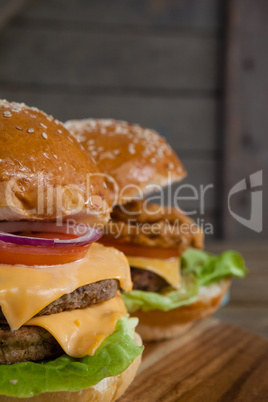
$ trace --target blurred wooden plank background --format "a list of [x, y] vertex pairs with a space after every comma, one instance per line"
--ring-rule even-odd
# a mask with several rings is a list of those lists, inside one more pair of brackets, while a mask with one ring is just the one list
[[258, 239], [262, 236], [267, 238], [268, 232], [268, 211], [264, 202], [263, 208], [258, 202], [254, 207], [251, 195], [256, 191], [260, 190], [260, 186], [254, 187], [248, 177], [255, 172], [262, 171], [263, 191], [263, 203], [267, 196], [267, 186], [266, 182], [268, 171], [268, 121], [267, 117], [268, 89], [267, 73], [268, 67], [268, 2], [264, 0], [229, 0], [229, 8], [226, 65], [225, 137], [224, 199], [227, 200], [229, 189], [242, 179], [247, 178], [247, 189], [236, 194], [232, 198], [232, 209], [248, 220], [252, 217], [254, 222], [258, 219], [258, 212], [263, 223], [262, 233], [255, 232], [243, 226], [233, 219], [225, 204], [223, 219], [224, 231], [226, 237], [235, 239], [240, 238], [253, 238]]
[[[221, 236], [224, 228], [227, 235], [231, 236], [234, 225], [233, 218], [224, 216], [223, 212], [227, 200], [226, 195], [233, 182], [224, 178], [222, 173], [225, 157], [229, 151], [224, 153], [223, 124], [224, 67], [225, 59], [224, 43], [226, 24], [226, 3], [222, 0], [118, 0], [112, 2], [108, 0], [93, 1], [79, 0], [30, 0], [13, 21], [0, 33], [0, 96], [12, 100], [22, 101], [41, 108], [62, 120], [87, 117], [108, 117], [126, 120], [156, 129], [165, 136], [181, 158], [188, 172], [188, 177], [183, 183], [193, 184], [200, 194], [200, 185], [214, 185], [206, 192], [204, 213], [194, 215], [205, 219], [214, 226], [214, 236]], [[181, 208], [200, 210], [200, 199], [180, 202]], [[225, 176], [239, 178], [239, 174], [233, 176], [234, 165], [230, 163], [225, 172]], [[180, 196], [194, 195], [186, 189]]]
[[0, 31], [4, 28], [5, 28], [8, 23], [19, 13], [26, 4], [28, 0], [0, 0]]

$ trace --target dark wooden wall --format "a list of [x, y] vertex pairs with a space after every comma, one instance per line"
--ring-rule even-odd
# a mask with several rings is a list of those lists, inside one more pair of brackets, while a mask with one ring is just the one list
[[[268, 170], [268, 120], [267, 116], [268, 94], [268, 4], [267, 0], [229, 0], [228, 11], [227, 40], [226, 69], [224, 159], [224, 172], [223, 179], [224, 187], [223, 224], [225, 237], [232, 239], [241, 239], [249, 238], [254, 239], [267, 238], [268, 234], [267, 184]], [[233, 218], [227, 208], [227, 200], [230, 189], [237, 183], [245, 178], [247, 188], [233, 195], [231, 207], [233, 211], [248, 220], [250, 225], [257, 224], [259, 219], [262, 225], [256, 225], [256, 231], [246, 227]], [[253, 201], [252, 194], [262, 191], [262, 200]], [[250, 175], [259, 172], [258, 180], [250, 184]]]
[[[6, 28], [0, 32], [0, 96], [38, 106], [62, 120], [87, 117], [109, 117], [126, 120], [153, 128], [166, 137], [183, 161], [188, 171], [188, 177], [184, 182], [194, 184], [198, 190], [200, 185], [213, 184], [214, 188], [208, 191], [205, 200], [205, 218], [214, 225], [214, 234], [219, 235], [223, 226], [222, 210], [223, 178], [222, 172], [223, 160], [223, 133], [222, 120], [224, 40], [224, 19], [223, 0], [113, 0], [36, 0], [30, 2]], [[182, 208], [199, 208], [199, 201], [181, 201]]]

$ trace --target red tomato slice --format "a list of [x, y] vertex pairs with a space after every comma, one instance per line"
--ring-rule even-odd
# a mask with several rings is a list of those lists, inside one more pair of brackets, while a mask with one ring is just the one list
[[108, 247], [113, 247], [123, 252], [126, 256], [152, 258], [162, 259], [166, 259], [174, 257], [178, 257], [180, 255], [178, 249], [168, 248], [162, 248], [146, 247], [130, 243], [123, 242], [112, 238], [106, 235], [103, 235], [99, 242]]
[[[44, 247], [24, 246], [7, 243], [0, 241], [0, 264], [4, 264], [13, 265], [18, 264], [30, 266], [39, 265], [56, 265], [68, 263], [80, 260], [86, 255], [90, 245], [76, 246], [52, 247]], [[48, 238], [57, 238], [65, 240], [77, 237], [72, 235], [57, 233], [35, 233], [30, 235], [31, 237]]]

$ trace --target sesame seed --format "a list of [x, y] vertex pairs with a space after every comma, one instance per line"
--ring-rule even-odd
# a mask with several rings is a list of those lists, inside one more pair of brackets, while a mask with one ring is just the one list
[[29, 133], [34, 133], [34, 129], [32, 128], [31, 128], [26, 131]]
[[173, 163], [169, 163], [168, 167], [169, 169], [173, 169], [174, 168], [174, 164]]
[[3, 114], [4, 117], [12, 117], [12, 115], [10, 111], [4, 111]]
[[47, 129], [47, 126], [45, 124], [41, 123], [40, 122], [40, 126], [44, 128], [45, 129]]
[[32, 118], [35, 118], [36, 120], [36, 115], [32, 114], [28, 115]]
[[136, 152], [133, 144], [129, 144], [128, 150], [130, 154], [135, 154]]
[[23, 131], [23, 128], [19, 126], [16, 126], [16, 129], [20, 131]]
[[156, 158], [151, 158], [150, 162], [151, 160], [151, 163], [154, 163], [152, 164], [156, 163]]
[[59, 134], [63, 133], [61, 132], [63, 131], [59, 129], [57, 130]]
[[102, 119], [101, 122], [102, 125], [106, 126], [110, 126], [115, 122], [113, 120], [109, 119]]
[[46, 133], [43, 132], [42, 135], [43, 138], [46, 139], [48, 138]]
[[121, 150], [117, 149], [113, 151], [114, 155], [119, 155], [120, 153], [120, 151]]

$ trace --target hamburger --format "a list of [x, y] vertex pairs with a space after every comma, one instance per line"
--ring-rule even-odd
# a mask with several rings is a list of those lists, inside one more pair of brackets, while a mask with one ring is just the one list
[[247, 273], [242, 257], [237, 252], [227, 251], [218, 257], [203, 251], [204, 236], [201, 228], [177, 207], [161, 206], [151, 202], [153, 198], [150, 194], [166, 185], [178, 182], [185, 177], [186, 172], [181, 162], [166, 141], [155, 131], [119, 121], [86, 119], [69, 121], [65, 125], [98, 165], [102, 171], [115, 181], [110, 190], [110, 197], [113, 203], [112, 220], [107, 224], [105, 234], [100, 240], [104, 245], [115, 246], [125, 253], [130, 264], [133, 287], [132, 291], [123, 293], [123, 298], [129, 312], [140, 318], [138, 330], [144, 340], [148, 341], [166, 339], [179, 335], [192, 326], [194, 322], [211, 315], [220, 307], [229, 288], [231, 276], [242, 277]]
[[128, 261], [121, 251], [105, 247], [96, 241], [101, 237], [103, 225], [107, 224], [110, 209], [106, 184], [94, 161], [86, 155], [80, 144], [73, 138], [61, 123], [37, 109], [22, 104], [0, 101], [0, 397], [1, 401], [12, 401], [22, 397], [32, 401], [71, 401], [75, 400], [114, 401], [121, 395], [132, 380], [138, 367], [142, 351], [141, 340], [135, 332], [137, 320], [129, 317], [119, 290], [130, 291], [132, 287]]

